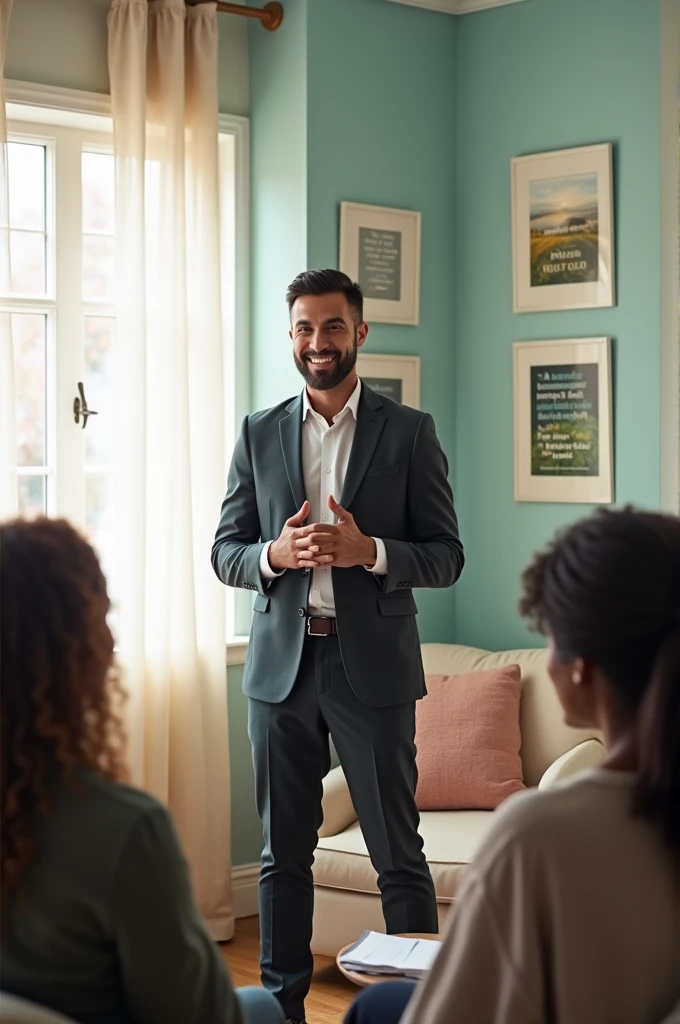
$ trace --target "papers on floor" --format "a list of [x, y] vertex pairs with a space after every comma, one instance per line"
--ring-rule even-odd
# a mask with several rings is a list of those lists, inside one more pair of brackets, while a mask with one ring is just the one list
[[340, 963], [345, 969], [361, 973], [381, 975], [400, 975], [410, 978], [419, 979], [429, 972], [442, 944], [436, 940], [409, 938], [366, 931], [362, 935], [358, 942], [340, 957]]

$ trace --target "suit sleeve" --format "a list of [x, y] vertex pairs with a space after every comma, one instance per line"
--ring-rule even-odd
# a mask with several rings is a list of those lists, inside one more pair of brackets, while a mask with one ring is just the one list
[[113, 936], [119, 960], [121, 980], [132, 1018], [141, 1024], [242, 1024], [242, 1015], [227, 969], [194, 904], [187, 867], [170, 817], [163, 807], [159, 807], [145, 814], [133, 825], [118, 866], [113, 897]]
[[220, 519], [212, 549], [211, 561], [215, 572], [219, 579], [228, 586], [258, 591], [264, 594], [269, 584], [260, 574], [260, 558], [264, 545], [261, 540], [261, 527], [258, 512], [248, 429], [248, 416], [243, 421], [241, 433], [234, 450], [228, 478], [227, 492], [222, 504]]
[[433, 418], [426, 413], [420, 421], [415, 438], [409, 471], [408, 496], [409, 541], [385, 539], [387, 558], [387, 573], [382, 587], [386, 593], [407, 587], [434, 588], [445, 588], [454, 584], [461, 573], [464, 563], [463, 547], [460, 540], [452, 493], [448, 480], [448, 463], [437, 438]]

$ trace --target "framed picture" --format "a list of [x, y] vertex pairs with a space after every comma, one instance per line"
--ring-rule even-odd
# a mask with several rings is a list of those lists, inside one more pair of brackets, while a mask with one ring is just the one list
[[364, 353], [360, 351], [357, 360], [357, 370], [363, 382], [379, 395], [388, 397], [399, 403], [418, 409], [420, 405], [420, 356], [395, 356]]
[[614, 302], [614, 255], [611, 145], [603, 144], [515, 158], [511, 163], [512, 193], [514, 312], [522, 312], [612, 306]]
[[341, 208], [339, 268], [361, 285], [364, 295], [365, 319], [369, 322], [414, 325], [419, 323], [420, 264], [421, 234], [421, 214], [413, 211], [343, 202]]
[[610, 340], [604, 337], [540, 342], [521, 342], [514, 345], [514, 471], [516, 501], [610, 503], [614, 500]]

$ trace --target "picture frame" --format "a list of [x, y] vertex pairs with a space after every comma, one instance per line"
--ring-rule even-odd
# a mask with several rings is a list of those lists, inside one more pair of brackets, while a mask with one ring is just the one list
[[513, 308], [515, 313], [613, 306], [615, 301], [613, 193], [612, 188], [612, 144], [600, 144], [513, 158], [511, 163], [513, 265]]
[[364, 295], [364, 317], [367, 322], [414, 326], [419, 324], [421, 244], [421, 213], [409, 210], [366, 205], [352, 202], [342, 202], [340, 214], [340, 237], [339, 268], [362, 287]]
[[514, 499], [519, 502], [550, 502], [608, 504], [614, 501], [611, 354], [610, 338], [597, 337], [535, 342], [516, 342], [513, 347], [514, 393]]
[[364, 384], [376, 391], [379, 395], [389, 397], [400, 403], [416, 409], [420, 409], [420, 356], [397, 356], [367, 353], [360, 351], [357, 360], [357, 371]]

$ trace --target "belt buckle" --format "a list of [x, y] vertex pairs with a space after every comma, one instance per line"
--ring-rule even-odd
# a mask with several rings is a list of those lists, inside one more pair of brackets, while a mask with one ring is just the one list
[[307, 635], [315, 637], [324, 637], [330, 634], [322, 632], [313, 632], [311, 626], [313, 616], [309, 616], [307, 622]]

